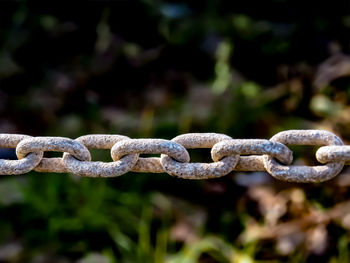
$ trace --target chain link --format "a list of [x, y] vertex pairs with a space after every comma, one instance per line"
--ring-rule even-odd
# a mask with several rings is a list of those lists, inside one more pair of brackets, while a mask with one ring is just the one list
[[[25, 139], [18, 143], [16, 148], [16, 152], [18, 159], [22, 159], [26, 157], [29, 153], [39, 153], [42, 157], [45, 151], [49, 151], [60, 152], [64, 153], [67, 152], [71, 154], [80, 160], [90, 161], [91, 157], [90, 153], [86, 147], [80, 143], [74, 140], [68, 138], [58, 137], [33, 137]], [[34, 170], [38, 171], [51, 172], [52, 167], [54, 168], [54, 172], [67, 172], [67, 170], [63, 163], [61, 158], [42, 158], [41, 161]]]
[[[204, 179], [215, 178], [223, 176], [227, 174], [233, 170], [237, 163], [239, 159], [239, 155], [234, 155], [225, 157], [219, 161], [211, 163], [182, 163], [178, 162], [170, 157], [166, 155], [161, 155], [161, 163], [167, 173], [174, 176], [180, 177], [186, 179]], [[223, 134], [211, 133], [188, 133], [175, 137], [172, 141], [180, 144], [187, 149], [204, 148], [210, 148], [221, 141], [225, 141], [232, 140], [232, 138], [228, 136]]]
[[[68, 171], [75, 174], [80, 176], [97, 177], [113, 177], [121, 175], [129, 172], [131, 168], [135, 165], [138, 160], [139, 156], [138, 154], [131, 154], [125, 156], [119, 160], [115, 160], [109, 163], [97, 161], [92, 162], [88, 160], [80, 160], [76, 158], [72, 155], [68, 153], [64, 153], [63, 158], [63, 162]], [[85, 135], [87, 136], [82, 136], [76, 139], [77, 142], [83, 145], [88, 148], [97, 149], [111, 149], [113, 146], [121, 141], [130, 139], [129, 137], [118, 135]]]
[[[269, 140], [259, 139], [234, 139], [227, 135], [215, 133], [190, 133], [177, 136], [171, 140], [157, 139], [131, 139], [127, 136], [99, 134], [82, 136], [74, 140], [61, 137], [32, 137], [27, 135], [13, 134], [0, 134], [0, 148], [15, 148], [18, 160], [10, 160], [0, 159], [0, 175], [14, 175], [27, 173], [33, 170], [40, 172], [72, 173], [80, 176], [97, 177], [113, 177], [122, 175], [130, 171], [137, 172], [166, 173], [178, 177], [188, 179], [204, 179], [221, 177], [233, 171], [265, 171], [280, 180], [295, 182], [320, 182], [332, 179], [340, 172], [345, 164], [350, 163], [350, 145], [343, 145], [342, 140], [331, 132], [319, 130], [291, 130], [278, 133]], [[321, 146], [316, 152], [316, 160], [323, 165], [313, 166], [301, 166], [291, 165], [293, 158], [293, 153], [286, 145], [310, 145]], [[196, 149], [198, 148], [210, 148], [211, 152], [212, 163], [191, 163], [189, 154], [186, 149]], [[112, 162], [91, 161], [91, 155], [88, 149], [110, 149]], [[48, 158], [43, 156], [46, 151], [63, 152], [62, 157]], [[141, 158], [140, 154], [160, 155], [160, 157]]]
[[[39, 152], [34, 152], [30, 153], [20, 160], [8, 160], [0, 159], [0, 174], [5, 175], [9, 175], [14, 174], [14, 175], [27, 173], [35, 168], [41, 161], [43, 157], [43, 151]], [[25, 139], [32, 138], [31, 136], [15, 134], [0, 134], [0, 147], [5, 148], [15, 148], [21, 141]]]
[[[270, 155], [265, 155], [264, 165], [267, 171], [274, 177], [278, 179], [293, 182], [320, 182], [330, 180], [340, 172], [344, 165], [344, 161], [333, 161], [321, 166], [300, 166], [290, 165], [288, 166], [280, 164]], [[281, 132], [273, 136], [270, 141], [284, 144], [301, 145], [316, 145], [320, 146], [329, 145], [343, 145], [343, 143], [339, 137], [327, 131], [311, 130], [290, 130]]]

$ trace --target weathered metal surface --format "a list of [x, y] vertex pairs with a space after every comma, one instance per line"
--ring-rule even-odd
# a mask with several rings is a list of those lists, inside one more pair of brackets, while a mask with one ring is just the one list
[[[228, 156], [217, 162], [209, 163], [182, 163], [178, 162], [170, 157], [166, 155], [162, 155], [161, 159], [161, 163], [167, 173], [174, 176], [183, 178], [188, 179], [202, 179], [217, 178], [225, 175], [229, 173], [233, 170], [237, 163], [239, 159], [239, 155]], [[210, 148], [221, 141], [226, 141], [233, 138], [223, 134], [211, 133], [190, 133], [175, 137], [175, 138], [171, 140], [182, 145], [186, 148]]]
[[343, 146], [325, 146], [321, 147], [317, 150], [316, 155], [317, 160], [321, 163], [335, 162], [342, 161], [349, 163], [350, 159], [350, 146], [346, 145], [341, 145]]
[[[100, 177], [115, 177], [126, 173], [130, 171], [139, 172], [167, 173], [171, 175], [187, 179], [204, 179], [221, 177], [233, 171], [266, 171], [277, 179], [294, 182], [320, 182], [328, 180], [337, 175], [343, 167], [345, 162], [350, 162], [350, 146], [344, 146], [340, 138], [330, 132], [318, 130], [289, 130], [277, 134], [269, 140], [255, 139], [233, 139], [227, 135], [215, 133], [191, 133], [178, 136], [171, 140], [155, 139], [131, 139], [125, 136], [101, 134], [82, 136], [74, 140], [61, 137], [34, 137], [17, 134], [0, 134], [0, 148], [15, 148], [19, 160], [10, 160], [0, 159], [0, 174], [6, 175], [13, 174], [22, 174], [33, 170], [41, 172], [70, 172], [81, 176]], [[299, 145], [314, 145], [321, 146], [316, 153], [317, 160], [324, 165], [314, 166], [300, 166], [290, 165], [293, 159], [292, 152], [286, 145], [290, 144]], [[211, 148], [212, 163], [190, 163], [190, 157], [186, 149], [195, 149], [198, 148]], [[91, 161], [90, 148], [111, 150], [112, 162]], [[62, 158], [43, 158], [45, 151], [55, 151], [64, 153]], [[139, 154], [154, 154], [161, 157], [140, 158]]]
[[167, 140], [161, 139], [131, 139], [127, 140], [121, 141], [112, 146], [111, 153], [113, 160], [117, 161], [122, 157], [128, 154], [136, 154], [134, 153], [143, 154], [165, 154], [181, 162], [189, 162], [190, 158], [188, 153], [185, 148], [181, 145], [175, 142]]
[[[8, 160], [0, 159], [0, 175], [12, 175], [23, 174], [28, 172], [34, 169], [40, 162], [43, 156], [43, 152], [33, 152], [24, 157], [22, 160]], [[16, 148], [19, 142], [25, 139], [32, 138], [31, 136], [16, 134], [0, 134], [0, 148]]]
[[[122, 141], [114, 145], [111, 150], [111, 154], [113, 159], [117, 161], [123, 156], [127, 154], [165, 154], [181, 162], [189, 162], [190, 157], [188, 153], [185, 148], [181, 145], [177, 143], [168, 140], [160, 139], [129, 139], [131, 140]], [[151, 157], [149, 158], [139, 158], [132, 170], [138, 172], [150, 172], [161, 173], [165, 171], [160, 161], [160, 158]]]
[[[46, 151], [53, 151], [71, 154], [80, 160], [90, 161], [91, 157], [90, 153], [86, 147], [78, 142], [68, 138], [60, 137], [34, 137], [25, 139], [18, 143], [16, 148], [16, 152], [18, 159], [22, 159], [29, 153], [35, 153], [42, 154]], [[61, 173], [69, 171], [63, 163], [62, 158], [42, 158], [42, 159], [35, 169], [37, 171], [46, 172], [51, 171], [51, 169], [55, 172]]]
[[[107, 163], [108, 162], [94, 161], [82, 161], [75, 158], [71, 154], [65, 153], [63, 157], [63, 162], [69, 172], [82, 176], [97, 177], [112, 177], [119, 176], [128, 172], [135, 165], [138, 160], [138, 154], [134, 154], [125, 156], [120, 160]], [[121, 141], [130, 139], [129, 137], [118, 135], [106, 135], [98, 134], [96, 135], [88, 135], [82, 136], [76, 139], [76, 141], [84, 145], [88, 148], [101, 149], [110, 149], [117, 143]]]
[[[265, 155], [264, 159], [266, 170], [274, 177], [278, 179], [293, 182], [320, 182], [332, 179], [335, 176], [341, 171], [344, 165], [344, 161], [334, 162], [330, 162], [321, 166], [297, 166], [293, 165], [287, 166], [280, 164], [270, 155]], [[270, 141], [284, 144], [303, 145], [343, 145], [343, 144], [340, 138], [330, 132], [318, 130], [290, 130], [281, 132], [273, 136]]]
[[259, 139], [237, 139], [233, 140], [223, 141], [216, 144], [212, 147], [211, 154], [213, 160], [218, 161], [226, 156], [235, 155], [260, 155], [267, 154], [274, 157], [278, 159], [282, 162], [288, 164], [292, 162], [293, 158], [293, 154], [291, 150], [283, 144], [276, 142], [272, 142], [267, 140]]
[[173, 141], [180, 144], [186, 148], [186, 149], [205, 148], [210, 148], [217, 143], [225, 140], [229, 140], [233, 139], [229, 136], [224, 134], [214, 133], [186, 133], [188, 134], [179, 135], [172, 139], [172, 141]]

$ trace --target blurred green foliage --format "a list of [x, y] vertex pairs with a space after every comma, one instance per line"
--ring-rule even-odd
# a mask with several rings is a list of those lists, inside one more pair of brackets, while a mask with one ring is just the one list
[[[130, 137], [156, 137], [169, 139], [181, 133], [192, 132], [217, 132], [240, 138], [268, 138], [278, 131], [289, 129], [321, 128], [335, 132], [347, 142], [350, 138], [350, 56], [350, 11], [348, 1], [310, 3], [284, 0], [249, 1], [163, 1], [159, 0], [63, 2], [1, 1], [0, 7], [0, 132], [65, 136], [73, 138], [90, 133], [124, 134]], [[234, 173], [222, 178], [208, 181], [186, 181], [165, 175], [129, 173], [119, 178], [102, 179], [80, 178], [71, 175], [33, 173], [19, 177], [3, 176], [0, 181], [0, 262], [109, 262], [203, 263], [220, 262], [349, 262], [350, 206], [348, 202], [349, 171], [345, 170], [342, 175], [327, 183], [312, 185], [297, 185], [275, 181], [264, 173]], [[314, 148], [296, 147], [294, 159], [300, 163], [314, 163]], [[207, 150], [190, 151], [192, 161], [211, 161]], [[92, 151], [93, 160], [111, 161], [108, 151]]]

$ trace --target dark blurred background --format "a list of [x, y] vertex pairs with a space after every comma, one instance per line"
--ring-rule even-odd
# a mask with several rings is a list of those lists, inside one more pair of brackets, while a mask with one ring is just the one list
[[[222, 132], [236, 138], [269, 138], [277, 132], [288, 129], [323, 129], [337, 133], [347, 144], [350, 139], [350, 2], [341, 0], [312, 2], [287, 0], [245, 1], [206, 0], [202, 1], [117, 0], [113, 1], [58, 1], [0, 1], [0, 132], [47, 136], [63, 136], [74, 138], [87, 134], [102, 133], [122, 134], [135, 138], [145, 137], [170, 139], [180, 134], [190, 132]], [[239, 262], [349, 262], [350, 206], [349, 198], [350, 171], [345, 168], [340, 176], [326, 183], [301, 185], [279, 182], [264, 173], [234, 173], [219, 179], [203, 181], [191, 181], [174, 178], [166, 174], [143, 174], [131, 173], [114, 179], [93, 179], [64, 174], [42, 174], [34, 172], [21, 176], [2, 176], [0, 182], [0, 262], [77, 262], [81, 263], [148, 262], [186, 263]], [[295, 147], [295, 163], [315, 164], [314, 147]], [[190, 152], [192, 161], [210, 162], [209, 151], [195, 150]], [[108, 151], [92, 151], [94, 160], [111, 161]]]

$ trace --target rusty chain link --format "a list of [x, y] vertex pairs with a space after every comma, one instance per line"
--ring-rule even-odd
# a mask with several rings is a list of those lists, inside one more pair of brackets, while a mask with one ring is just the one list
[[[0, 148], [15, 148], [18, 160], [10, 160], [0, 159], [0, 174], [5, 175], [23, 174], [33, 170], [40, 172], [72, 173], [80, 176], [97, 177], [113, 177], [122, 175], [130, 171], [137, 172], [166, 173], [170, 175], [187, 179], [204, 179], [221, 177], [233, 171], [266, 171], [275, 178], [286, 181], [295, 182], [322, 182], [333, 178], [341, 171], [345, 164], [350, 164], [350, 145], [343, 145], [342, 140], [331, 132], [319, 130], [290, 130], [278, 133], [269, 140], [259, 139], [234, 139], [224, 134], [212, 133], [190, 133], [177, 136], [171, 140], [157, 139], [133, 139], [120, 135], [107, 135], [101, 134], [81, 136], [75, 140], [61, 137], [34, 137], [16, 134], [0, 134]], [[291, 165], [293, 158], [293, 153], [286, 145], [310, 145], [321, 146], [316, 152], [316, 158], [320, 165], [316, 166], [301, 166]], [[211, 149], [212, 163], [191, 163], [187, 149], [206, 148]], [[91, 161], [91, 155], [88, 149], [109, 149], [112, 162]], [[63, 157], [48, 158], [43, 156], [46, 151], [63, 152]], [[161, 157], [140, 158], [139, 154], [157, 154]]]

